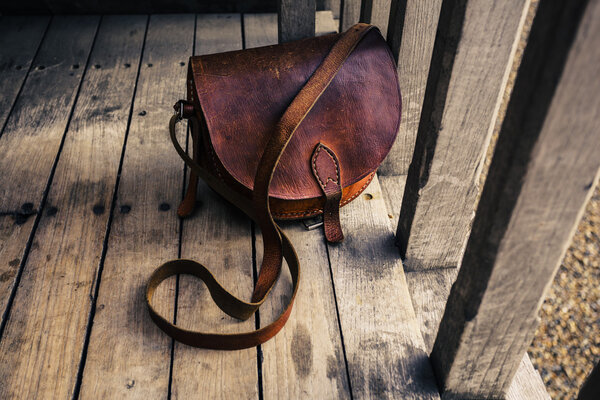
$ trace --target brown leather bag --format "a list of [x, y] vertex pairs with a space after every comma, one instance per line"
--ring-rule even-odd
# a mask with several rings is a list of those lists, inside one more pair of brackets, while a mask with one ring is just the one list
[[[401, 101], [395, 63], [387, 45], [377, 29], [367, 24], [357, 24], [342, 34], [334, 34], [278, 45], [190, 58], [187, 85], [187, 101], [179, 101], [175, 106], [176, 113], [170, 121], [170, 132], [175, 148], [191, 170], [188, 191], [178, 210], [180, 216], [188, 216], [194, 209], [198, 177], [203, 179], [212, 188], [258, 223], [263, 236], [264, 256], [251, 302], [239, 300], [224, 289], [204, 266], [191, 260], [173, 260], [162, 265], [153, 273], [147, 287], [147, 303], [151, 317], [162, 330], [180, 342], [197, 347], [217, 349], [240, 349], [258, 345], [273, 337], [283, 326], [289, 317], [299, 282], [299, 263], [293, 247], [274, 219], [300, 219], [322, 214], [326, 239], [336, 243], [343, 239], [338, 209], [357, 197], [368, 185], [394, 142], [400, 121]], [[216, 334], [185, 330], [174, 325], [158, 314], [151, 304], [154, 291], [163, 280], [170, 276], [182, 273], [194, 275], [205, 282], [213, 299], [226, 314], [245, 321], [258, 310], [278, 278], [284, 257], [292, 275], [293, 295], [283, 313], [272, 323], [258, 330], [239, 334]], [[175, 134], [176, 123], [185, 117], [192, 126], [193, 159], [180, 147]]]

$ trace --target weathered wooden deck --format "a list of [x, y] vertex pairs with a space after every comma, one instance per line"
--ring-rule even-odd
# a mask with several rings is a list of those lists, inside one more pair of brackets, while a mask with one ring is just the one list
[[[243, 297], [250, 297], [262, 240], [250, 221], [201, 185], [201, 207], [193, 217], [180, 222], [175, 211], [184, 189], [185, 169], [167, 138], [166, 127], [174, 101], [183, 97], [188, 56], [277, 43], [276, 15], [185, 15], [142, 16], [0, 17], [0, 269], [0, 399], [134, 398], [365, 398], [440, 399], [428, 357], [456, 269], [415, 272], [405, 275], [394, 240], [393, 215], [400, 207], [392, 203], [388, 214], [379, 181], [375, 179], [362, 197], [343, 209], [342, 217], [347, 239], [342, 245], [327, 245], [320, 230], [306, 231], [300, 223], [286, 224], [286, 231], [297, 248], [303, 268], [300, 289], [290, 321], [278, 336], [258, 348], [232, 352], [201, 350], [174, 343], [151, 323], [143, 301], [144, 284], [157, 264], [176, 257], [193, 258], [207, 265], [224, 285]], [[230, 331], [249, 330], [273, 319], [289, 296], [290, 279], [285, 273], [257, 317], [241, 324], [220, 313], [201, 284], [188, 276], [164, 284], [155, 301], [183, 327], [227, 327]], [[542, 383], [526, 355], [510, 390], [509, 399], [546, 399]], [[397, 193], [403, 185], [404, 176], [385, 176], [383, 193]], [[330, 15], [321, 14], [316, 31], [334, 30]]]

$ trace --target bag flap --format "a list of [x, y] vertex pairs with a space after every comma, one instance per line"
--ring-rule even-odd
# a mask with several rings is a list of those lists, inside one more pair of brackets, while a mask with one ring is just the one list
[[[311, 171], [310, 160], [316, 145], [322, 143], [334, 151], [339, 160], [342, 186], [346, 187], [361, 180], [377, 168], [390, 150], [395, 139], [400, 121], [401, 101], [395, 64], [386, 43], [377, 29], [372, 29], [361, 41], [303, 121], [289, 143], [275, 171], [270, 188], [270, 196], [284, 199], [303, 199], [320, 197], [322, 192]], [[226, 170], [239, 182], [251, 190], [260, 158], [277, 122], [302, 87], [326, 56], [340, 34], [333, 34], [285, 44], [190, 58], [190, 63], [197, 99], [191, 99], [203, 112], [214, 151]]]

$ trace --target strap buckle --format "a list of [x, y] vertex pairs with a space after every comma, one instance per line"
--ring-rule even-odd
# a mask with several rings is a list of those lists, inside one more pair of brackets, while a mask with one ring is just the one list
[[304, 219], [302, 220], [303, 226], [304, 224], [306, 230], [313, 230], [320, 227], [324, 224], [322, 215], [318, 215], [318, 216], [312, 218]]
[[183, 119], [184, 115], [184, 101], [182, 100], [178, 100], [173, 107], [175, 111], [175, 115], [177, 115], [178, 119], [181, 120]]
[[194, 116], [194, 104], [185, 100], [178, 100], [173, 107], [175, 111], [175, 115], [177, 116], [179, 120], [181, 120], [185, 118], [190, 118]]

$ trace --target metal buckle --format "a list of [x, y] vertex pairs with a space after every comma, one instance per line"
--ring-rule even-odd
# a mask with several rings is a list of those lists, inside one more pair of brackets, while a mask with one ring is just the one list
[[175, 104], [178, 106], [179, 110], [176, 110], [175, 114], [178, 115], [179, 120], [182, 120], [184, 116], [183, 114], [184, 112], [184, 105], [182, 100], [180, 100]]
[[323, 221], [322, 215], [320, 215], [315, 217], [302, 220], [303, 225], [305, 226], [306, 230], [312, 230], [322, 226], [324, 222]]

